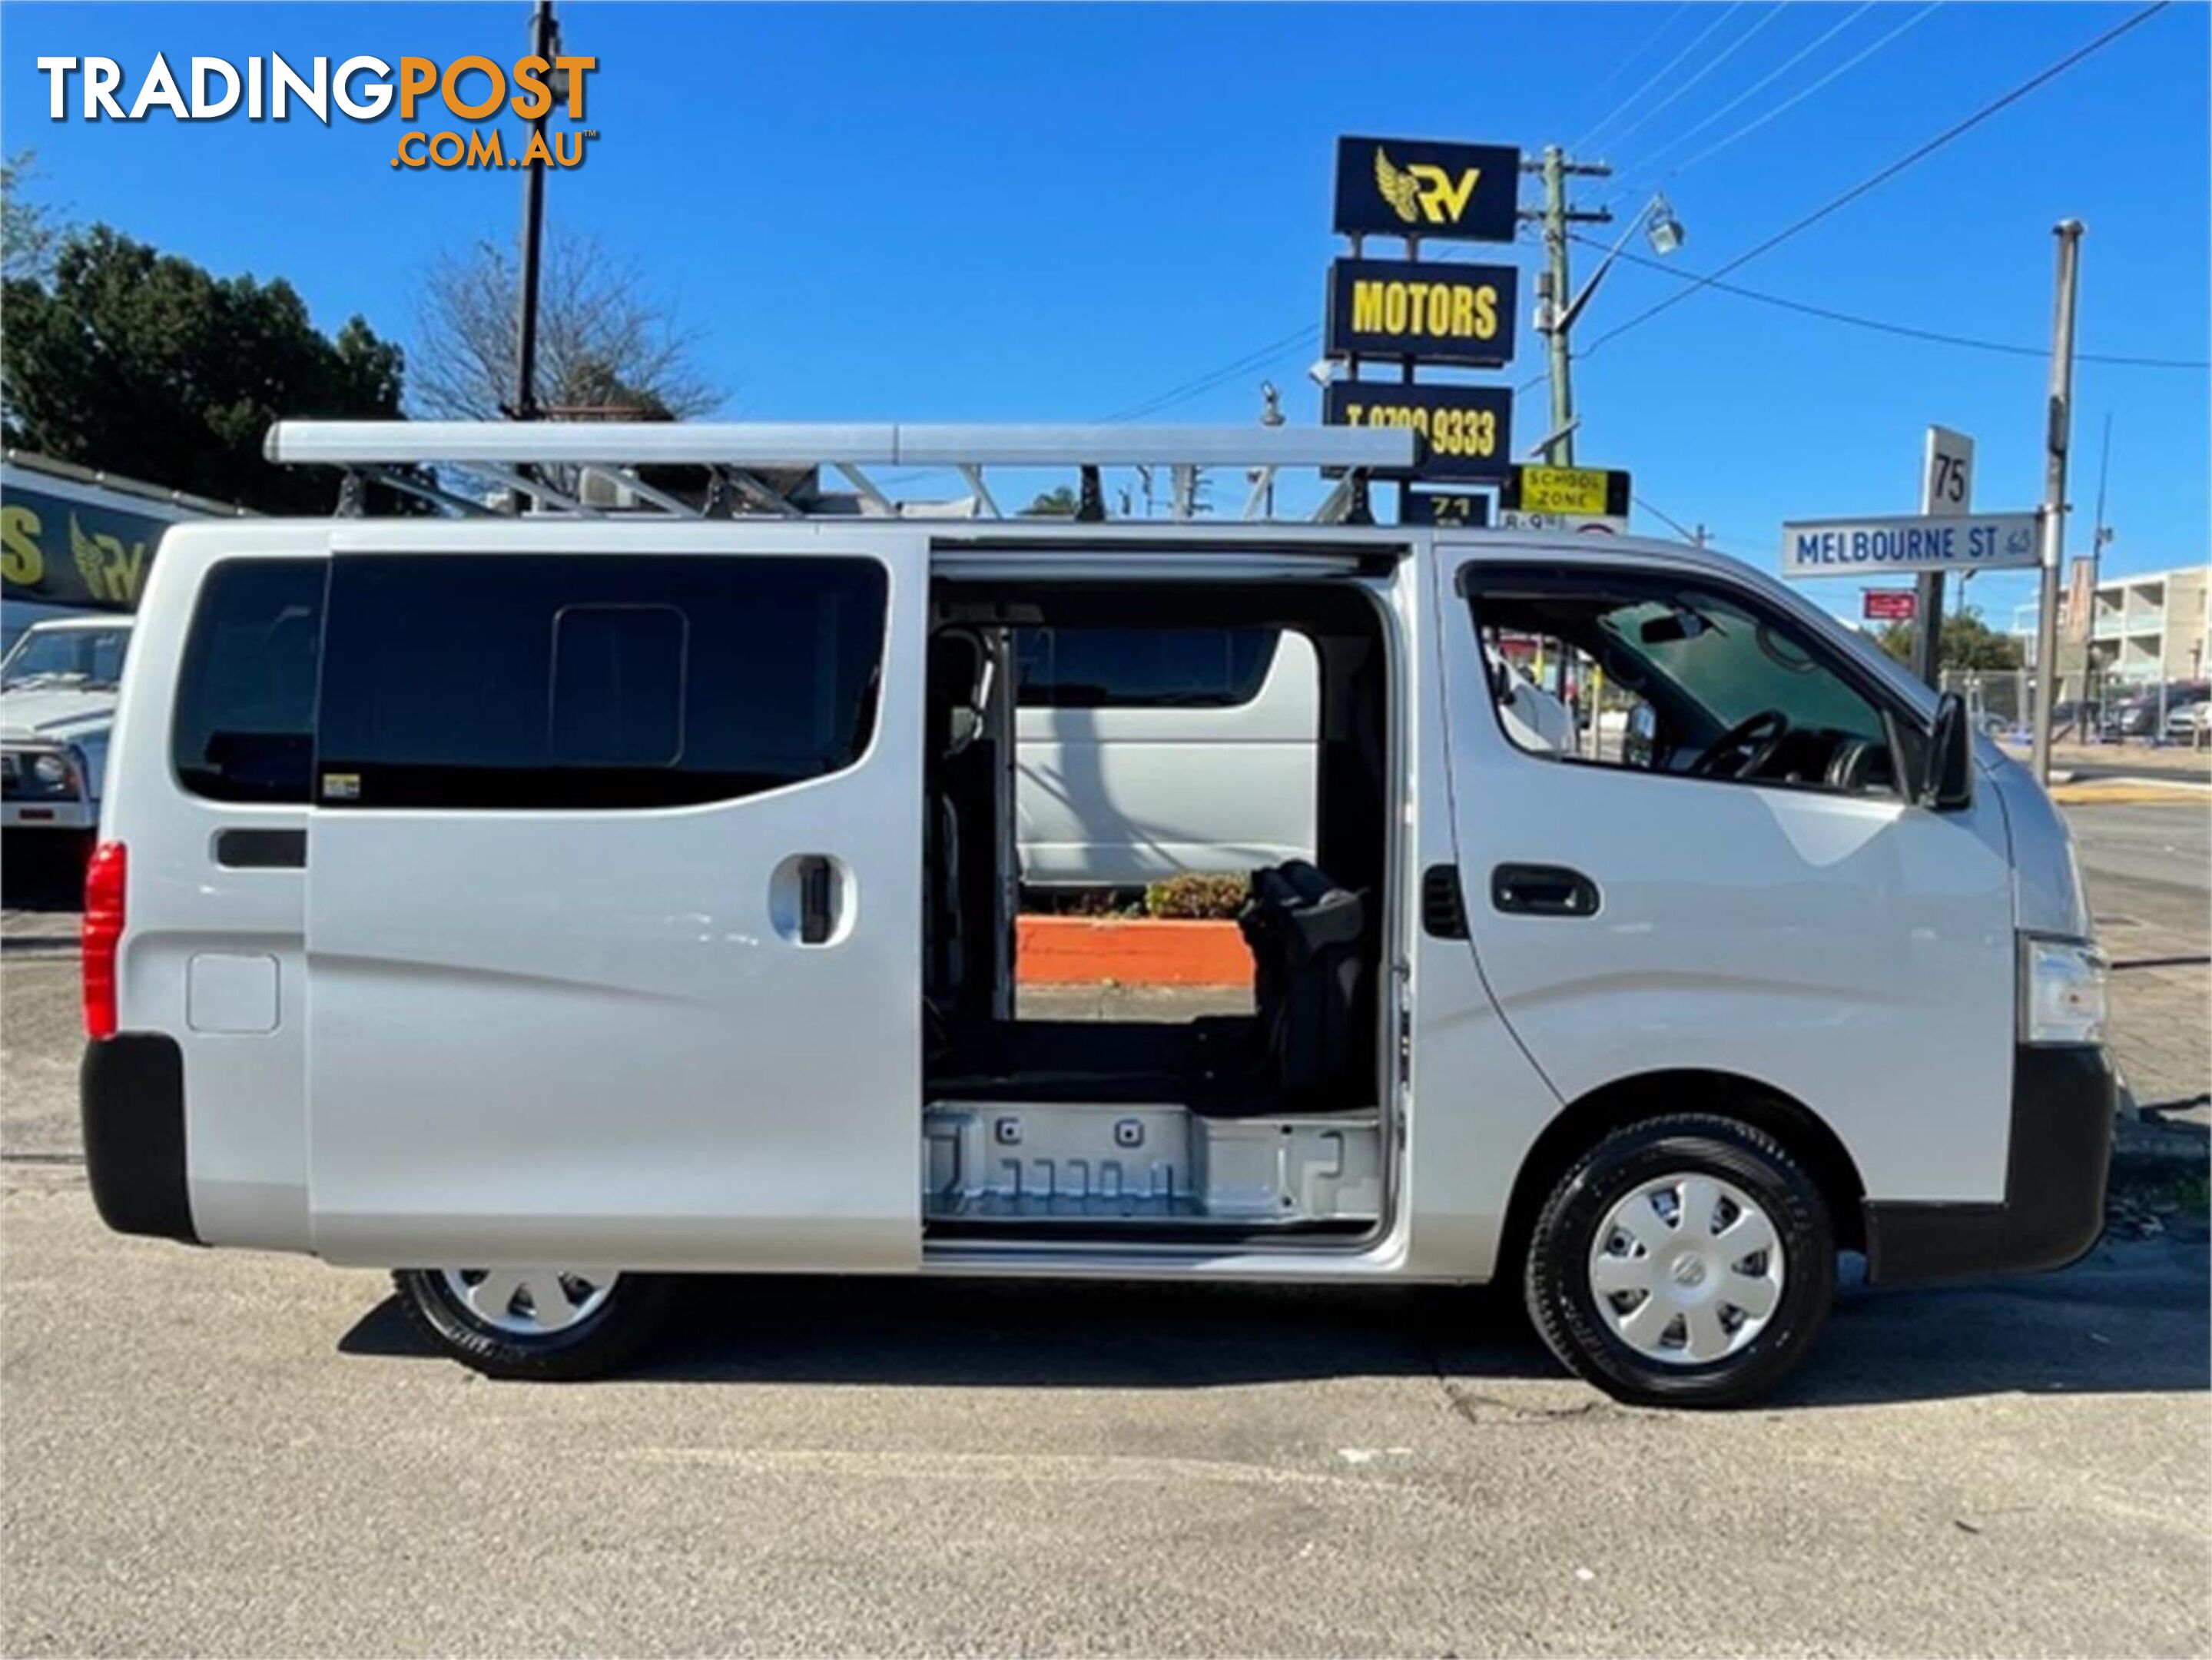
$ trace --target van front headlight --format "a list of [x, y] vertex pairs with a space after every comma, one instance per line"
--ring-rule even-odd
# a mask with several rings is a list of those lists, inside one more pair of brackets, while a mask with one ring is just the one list
[[2106, 1008], [2105, 959], [2094, 944], [2027, 936], [2022, 938], [2021, 1039], [2026, 1043], [2045, 1045], [2088, 1045], [2104, 1042]]

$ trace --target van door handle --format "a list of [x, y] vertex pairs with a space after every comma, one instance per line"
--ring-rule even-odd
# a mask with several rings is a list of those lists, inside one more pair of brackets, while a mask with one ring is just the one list
[[823, 855], [809, 855], [801, 860], [799, 874], [800, 922], [799, 944], [821, 945], [830, 938], [835, 921], [834, 879], [831, 861]]
[[1516, 863], [1496, 866], [1492, 874], [1491, 892], [1493, 908], [1502, 913], [1584, 918], [1597, 914], [1601, 904], [1601, 893], [1595, 884], [1580, 872], [1564, 866]]

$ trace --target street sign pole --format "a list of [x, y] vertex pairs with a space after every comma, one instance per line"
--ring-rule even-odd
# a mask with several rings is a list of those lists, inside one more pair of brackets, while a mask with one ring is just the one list
[[[1927, 516], [1956, 516], [1971, 511], [1974, 446], [1972, 438], [1933, 423], [1927, 429], [1921, 512]], [[1917, 580], [1914, 671], [1927, 684], [1941, 689], [1941, 636], [1945, 574], [1934, 570], [1921, 573]]]
[[2052, 706], [2058, 685], [2057, 611], [2063, 556], [2079, 248], [2083, 226], [2069, 218], [2053, 228], [2057, 240], [2053, 340], [2046, 421], [2046, 477], [2042, 521], [2041, 578], [2032, 749], [2033, 770], [2039, 783], [2049, 785]]

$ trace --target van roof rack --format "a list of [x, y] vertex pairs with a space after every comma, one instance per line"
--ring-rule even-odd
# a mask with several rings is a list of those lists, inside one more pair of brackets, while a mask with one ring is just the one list
[[[492, 483], [538, 512], [604, 517], [610, 510], [693, 518], [758, 514], [798, 518], [839, 513], [887, 517], [1004, 517], [984, 478], [985, 467], [1077, 468], [1080, 482], [1078, 520], [1105, 520], [1100, 472], [1108, 466], [1170, 471], [1172, 518], [1195, 517], [1198, 475], [1206, 468], [1249, 468], [1251, 487], [1242, 517], [1265, 520], [1279, 471], [1309, 467], [1342, 476], [1311, 519], [1319, 522], [1368, 523], [1367, 481], [1376, 471], [1402, 471], [1416, 464], [1419, 440], [1412, 429], [1237, 426], [1041, 425], [284, 420], [269, 429], [264, 452], [274, 464], [333, 465], [347, 472], [339, 513], [364, 512], [364, 484], [374, 482], [458, 513], [482, 515], [502, 509], [444, 487], [427, 470], [447, 466]], [[884, 465], [949, 468], [960, 473], [974, 496], [967, 513], [928, 514], [894, 502], [864, 469]], [[702, 499], [692, 502], [642, 470], [662, 467], [703, 468], [709, 482]], [[853, 489], [849, 497], [823, 496], [813, 484], [823, 468], [834, 469]]]

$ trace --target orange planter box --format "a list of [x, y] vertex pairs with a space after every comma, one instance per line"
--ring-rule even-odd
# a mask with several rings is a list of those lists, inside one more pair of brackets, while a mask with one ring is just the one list
[[1254, 962], [1236, 924], [1231, 921], [1025, 915], [1018, 918], [1018, 982], [1035, 984], [1094, 984], [1109, 981], [1126, 985], [1190, 986], [1241, 986], [1251, 984]]

